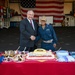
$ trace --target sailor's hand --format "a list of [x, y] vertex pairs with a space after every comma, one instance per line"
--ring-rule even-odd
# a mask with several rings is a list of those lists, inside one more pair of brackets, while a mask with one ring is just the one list
[[53, 44], [54, 48], [56, 47], [56, 43]]

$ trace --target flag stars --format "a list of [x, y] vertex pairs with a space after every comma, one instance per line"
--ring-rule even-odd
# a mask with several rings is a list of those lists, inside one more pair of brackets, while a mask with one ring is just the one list
[[25, 8], [34, 8], [36, 4], [36, 0], [21, 0], [21, 6]]

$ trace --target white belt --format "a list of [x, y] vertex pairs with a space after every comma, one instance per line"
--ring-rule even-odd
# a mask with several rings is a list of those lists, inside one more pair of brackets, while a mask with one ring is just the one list
[[44, 43], [52, 43], [53, 39], [46, 41], [43, 40]]

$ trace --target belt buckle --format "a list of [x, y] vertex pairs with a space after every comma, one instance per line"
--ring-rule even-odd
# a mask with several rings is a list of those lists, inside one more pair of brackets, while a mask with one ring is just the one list
[[53, 39], [47, 41], [43, 41], [43, 42], [48, 43], [52, 43]]

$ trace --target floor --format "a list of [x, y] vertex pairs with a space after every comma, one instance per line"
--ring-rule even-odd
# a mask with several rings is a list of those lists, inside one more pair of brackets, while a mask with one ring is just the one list
[[[58, 41], [57, 46], [57, 50], [61, 48], [61, 50], [75, 51], [75, 27], [54, 27], [55, 31], [57, 35]], [[0, 29], [0, 51], [11, 50], [16, 50], [19, 46], [19, 38], [20, 36], [19, 27], [13, 27], [11, 28], [7, 28], [9, 29], [3, 28], [5, 29]], [[38, 48], [40, 44], [39, 42], [38, 46]]]

